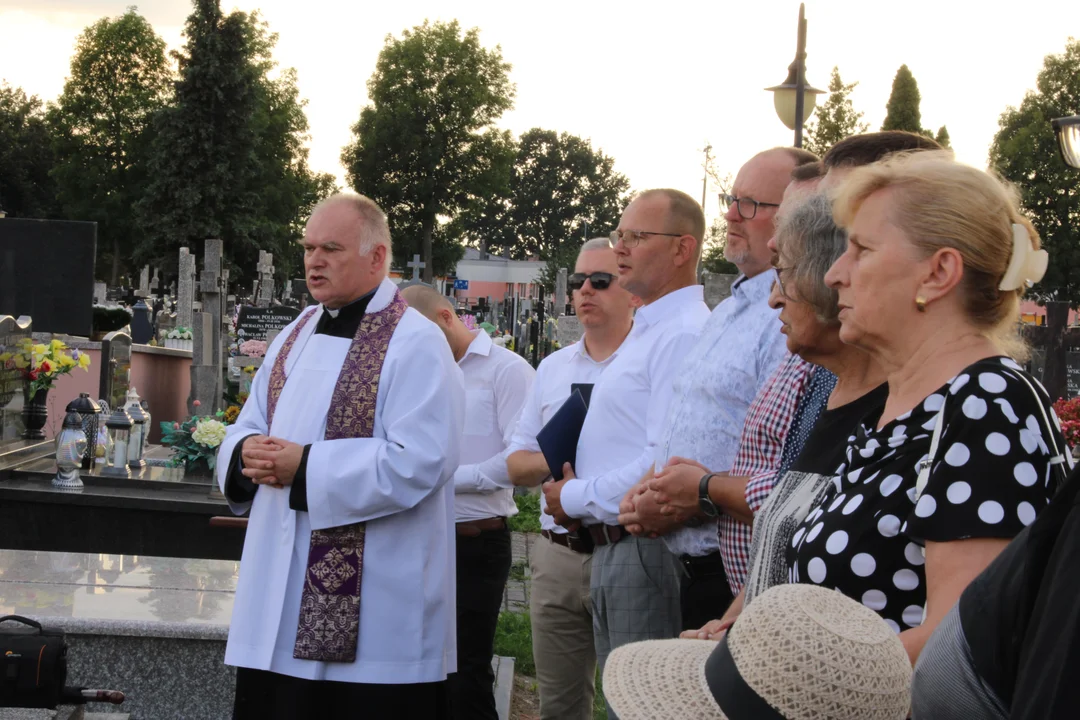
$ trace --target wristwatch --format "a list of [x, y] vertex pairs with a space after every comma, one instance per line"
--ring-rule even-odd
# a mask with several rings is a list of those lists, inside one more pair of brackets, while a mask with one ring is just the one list
[[720, 514], [720, 510], [711, 499], [709, 495], [709, 481], [717, 473], [708, 473], [702, 477], [699, 486], [699, 507], [702, 513], [711, 518], [715, 518]]

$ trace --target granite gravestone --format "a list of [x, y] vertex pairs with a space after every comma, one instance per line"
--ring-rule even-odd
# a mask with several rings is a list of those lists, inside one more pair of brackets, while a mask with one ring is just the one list
[[566, 268], [560, 268], [557, 272], [553, 312], [553, 316], [557, 318], [563, 314], [567, 303], [567, 294], [568, 272]]
[[144, 298], [140, 297], [138, 301], [132, 309], [131, 336], [134, 343], [141, 344], [145, 344], [150, 342], [154, 335], [151, 309], [146, 303]]
[[258, 282], [256, 300], [256, 306], [262, 308], [268, 308], [273, 299], [274, 295], [274, 285], [273, 274], [274, 270], [273, 261], [273, 255], [262, 250], [259, 250], [259, 260], [257, 265], [258, 273]]
[[714, 308], [731, 294], [731, 286], [738, 277], [738, 275], [710, 273], [703, 273], [703, 289], [704, 301], [710, 310]]
[[107, 287], [105, 282], [95, 282], [94, 287], [93, 300], [94, 304], [103, 305], [107, 302]]
[[176, 312], [177, 316], [177, 326], [188, 328], [192, 327], [192, 318], [195, 288], [195, 275], [196, 269], [195, 258], [186, 247], [182, 247], [179, 251]]
[[290, 323], [299, 315], [299, 309], [283, 306], [278, 306], [266, 308], [242, 306], [239, 311], [237, 323], [237, 341], [241, 343], [248, 340], [268, 340], [270, 332], [279, 332]]
[[[24, 428], [21, 417], [23, 379], [11, 358], [0, 363], [0, 442], [18, 440]], [[19, 341], [31, 337], [32, 331], [31, 318], [21, 317], [17, 320], [9, 316], [0, 316], [0, 355], [17, 352]]]
[[1067, 389], [1066, 398], [1072, 398], [1077, 397], [1080, 393], [1080, 352], [1075, 352], [1071, 351], [1066, 353], [1066, 369]]
[[110, 410], [124, 404], [130, 384], [132, 337], [122, 332], [113, 332], [106, 335], [102, 341], [100, 380], [99, 386], [101, 399], [109, 405]]
[[62, 333], [86, 337], [92, 333], [92, 312], [97, 228], [96, 223], [6, 218], [0, 222], [0, 313], [16, 317], [25, 315], [33, 318], [35, 330], [39, 332]]
[[291, 283], [291, 290], [292, 294], [299, 302], [301, 309], [311, 304], [311, 299], [307, 284], [306, 279], [294, 279]]

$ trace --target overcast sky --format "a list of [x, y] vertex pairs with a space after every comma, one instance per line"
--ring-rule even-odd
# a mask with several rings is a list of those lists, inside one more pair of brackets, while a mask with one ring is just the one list
[[[484, 45], [500, 45], [517, 87], [516, 105], [500, 122], [517, 134], [536, 126], [582, 135], [615, 159], [615, 168], [628, 176], [634, 189], [671, 185], [700, 198], [702, 149], [710, 141], [721, 172], [733, 173], [757, 150], [792, 142], [792, 134], [777, 119], [767, 87], [782, 82], [795, 51], [798, 3], [781, 0], [643, 3], [588, 0], [529, 2], [474, 0], [397, 0], [393, 2], [310, 0], [222, 0], [224, 9], [258, 10], [280, 36], [275, 56], [283, 67], [295, 67], [311, 127], [311, 166], [344, 179], [338, 157], [366, 99], [366, 83], [386, 36], [431, 19], [457, 19], [466, 27], [479, 27]], [[1033, 88], [1045, 54], [1062, 52], [1069, 36], [1080, 36], [1080, 2], [1060, 0], [1013, 2], [954, 0], [879, 2], [863, 0], [823, 0], [808, 3], [808, 81], [824, 89], [835, 64], [846, 82], [860, 82], [852, 98], [872, 129], [879, 129], [896, 69], [906, 62], [920, 85], [923, 126], [934, 129], [946, 124], [959, 159], [983, 168], [1000, 113]], [[0, 78], [50, 101], [60, 94], [78, 33], [100, 17], [120, 15], [133, 0], [0, 0]], [[144, 0], [136, 5], [172, 49], [180, 46], [182, 25], [192, 6], [187, 0]], [[711, 216], [718, 212], [714, 188], [705, 207]]]

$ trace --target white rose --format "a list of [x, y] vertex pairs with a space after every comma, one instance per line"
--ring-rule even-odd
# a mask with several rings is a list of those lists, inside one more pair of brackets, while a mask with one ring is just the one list
[[219, 421], [212, 419], [206, 419], [198, 422], [195, 429], [192, 433], [192, 438], [197, 442], [211, 448], [217, 447], [224, 440], [226, 433], [226, 426]]

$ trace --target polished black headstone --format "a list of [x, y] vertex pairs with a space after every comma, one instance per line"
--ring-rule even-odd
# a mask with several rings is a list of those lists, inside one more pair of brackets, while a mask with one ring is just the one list
[[132, 342], [139, 344], [146, 344], [153, 338], [153, 327], [151, 310], [141, 298], [132, 309], [133, 316], [131, 326], [132, 333], [131, 336]]
[[0, 314], [33, 317], [35, 331], [88, 336], [92, 333], [92, 313], [97, 223], [5, 218], [0, 221]]
[[299, 314], [299, 309], [282, 306], [277, 306], [266, 308], [243, 306], [239, 309], [236, 332], [239, 343], [248, 340], [266, 340], [269, 333], [274, 332], [279, 332], [296, 318]]

